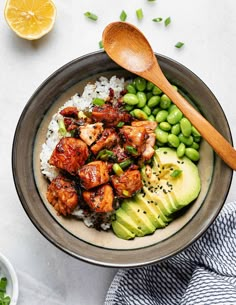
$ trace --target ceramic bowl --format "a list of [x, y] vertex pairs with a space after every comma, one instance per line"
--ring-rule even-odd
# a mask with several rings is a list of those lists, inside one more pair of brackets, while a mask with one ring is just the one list
[[11, 299], [11, 305], [16, 305], [17, 303], [19, 290], [18, 285], [18, 281], [16, 273], [12, 265], [8, 259], [2, 254], [0, 252], [0, 278], [6, 277], [8, 282], [7, 283], [6, 295], [8, 295]]
[[[207, 143], [203, 141], [201, 147], [201, 158], [198, 165], [202, 183], [202, 190], [197, 200], [174, 221], [164, 229], [158, 230], [152, 235], [128, 241], [117, 238], [112, 232], [100, 232], [87, 227], [80, 221], [58, 217], [52, 207], [48, 203], [45, 196], [47, 184], [40, 171], [40, 161], [39, 156], [42, 145], [46, 137], [47, 126], [53, 114], [75, 93], [81, 93], [88, 81], [93, 81], [100, 76], [110, 77], [114, 75], [125, 77], [131, 77], [130, 73], [126, 71], [113, 62], [103, 50], [77, 58], [62, 67], [49, 77], [36, 91], [25, 106], [18, 123], [15, 133], [12, 155], [12, 166], [15, 185], [22, 205], [32, 222], [43, 235], [56, 246], [67, 253], [81, 260], [103, 266], [120, 267], [135, 267], [159, 262], [172, 256], [183, 250], [199, 238], [214, 220], [223, 206], [231, 184], [232, 172], [219, 157], [215, 155]], [[186, 98], [191, 99], [201, 112], [208, 120], [228, 141], [232, 143], [231, 133], [227, 120], [219, 103], [208, 87], [190, 70], [177, 62], [160, 54], [156, 54], [161, 67], [166, 76], [171, 82], [179, 87]]]

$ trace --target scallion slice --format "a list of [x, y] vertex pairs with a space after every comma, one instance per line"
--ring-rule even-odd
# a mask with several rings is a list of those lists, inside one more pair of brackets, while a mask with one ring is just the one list
[[127, 145], [125, 148], [127, 152], [128, 152], [133, 155], [137, 155], [138, 153], [136, 149], [132, 146]]
[[178, 41], [175, 45], [176, 48], [182, 48], [184, 44], [184, 43], [179, 41], [179, 43]]
[[102, 49], [104, 48], [102, 40], [100, 41], [99, 42], [99, 48]]
[[152, 21], [155, 22], [161, 22], [163, 19], [160, 17], [156, 17], [158, 18], [153, 18]]
[[84, 15], [85, 16], [90, 19], [94, 21], [96, 21], [98, 18], [98, 16], [93, 13], [92, 13], [88, 11], [89, 12], [85, 12]]
[[143, 19], [143, 15], [144, 17], [142, 8], [140, 8], [136, 10], [136, 15], [138, 20], [139, 20]]
[[92, 102], [93, 104], [94, 105], [101, 106], [105, 104], [105, 101], [103, 99], [99, 98], [94, 98]]
[[59, 130], [58, 128], [58, 130], [61, 135], [64, 136], [67, 134], [67, 131], [65, 126], [64, 119], [62, 119], [58, 121]]
[[175, 178], [179, 176], [182, 172], [182, 170], [174, 170], [171, 174], [170, 176]]
[[120, 21], [126, 21], [127, 17], [127, 15], [125, 11], [123, 9], [120, 15]]
[[167, 17], [169, 18], [166, 18], [164, 22], [166, 27], [167, 26], [171, 23], [171, 17]]

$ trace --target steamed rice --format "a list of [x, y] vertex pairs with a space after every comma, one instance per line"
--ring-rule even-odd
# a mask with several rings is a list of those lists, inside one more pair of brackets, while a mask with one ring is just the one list
[[[59, 111], [65, 108], [71, 106], [77, 107], [81, 111], [86, 110], [90, 110], [92, 106], [92, 102], [94, 98], [100, 98], [105, 100], [109, 97], [110, 89], [114, 90], [114, 99], [118, 99], [120, 97], [120, 93], [124, 90], [125, 83], [124, 82], [124, 78], [117, 78], [116, 76], [112, 76], [109, 80], [105, 77], [101, 77], [94, 83], [88, 83], [85, 87], [83, 92], [81, 96], [77, 94], [71, 97], [63, 106], [59, 108], [58, 112], [54, 114], [49, 124], [45, 142], [42, 146], [42, 150], [40, 154], [40, 159], [41, 171], [44, 176], [51, 181], [59, 174], [59, 170], [55, 167], [49, 164], [48, 162], [54, 149], [59, 141], [62, 137], [59, 132], [59, 127], [58, 122], [63, 118]], [[83, 220], [86, 226], [93, 226], [96, 221], [97, 213], [92, 213], [89, 215], [79, 208], [72, 214]], [[110, 227], [110, 218], [111, 214], [106, 214], [108, 215], [104, 215], [103, 224], [102, 222], [101, 227], [104, 231]], [[67, 136], [70, 136], [69, 132]]]

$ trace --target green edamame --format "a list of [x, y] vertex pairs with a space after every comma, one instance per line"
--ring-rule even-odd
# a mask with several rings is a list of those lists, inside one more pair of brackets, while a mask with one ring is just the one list
[[199, 145], [198, 143], [194, 142], [193, 143], [190, 147], [190, 148], [194, 148], [194, 149], [198, 150], [200, 146]]
[[148, 81], [146, 85], [146, 89], [149, 91], [151, 91], [153, 89], [154, 85], [152, 82]]
[[157, 114], [156, 117], [156, 121], [159, 123], [166, 121], [166, 120], [168, 116], [168, 111], [164, 110], [160, 110]]
[[148, 100], [147, 105], [151, 108], [152, 108], [158, 105], [160, 101], [161, 97], [160, 99], [160, 96], [153, 96]]
[[168, 114], [167, 119], [168, 122], [173, 125], [177, 124], [181, 119], [183, 116], [182, 112], [177, 108], [178, 109], [174, 109]]
[[128, 93], [136, 94], [136, 88], [133, 86], [135, 85], [129, 84], [126, 86], [126, 91], [127, 89]]
[[184, 156], [186, 147], [184, 143], [180, 143], [178, 147], [176, 152], [178, 157], [180, 158]]
[[135, 105], [139, 103], [139, 100], [136, 94], [130, 93], [126, 93], [123, 97], [123, 102], [129, 105]]
[[146, 104], [147, 98], [145, 93], [144, 92], [140, 92], [140, 91], [136, 93], [137, 96], [139, 101], [137, 105], [138, 108], [143, 108]]
[[154, 86], [152, 90], [153, 95], [159, 95], [163, 92], [162, 91], [159, 87], [155, 86]]
[[180, 142], [179, 138], [177, 138], [179, 137], [173, 134], [169, 134], [168, 137], [168, 142], [170, 145], [171, 146], [177, 148], [179, 146]]
[[162, 94], [160, 98], [160, 107], [163, 109], [167, 109], [169, 108], [171, 104], [171, 100], [170, 99], [166, 94]]
[[132, 110], [133, 115], [138, 119], [143, 120], [147, 120], [148, 118], [148, 116], [143, 110], [139, 109], [136, 109]]
[[152, 113], [155, 117], [157, 114], [160, 110], [160, 109], [161, 108], [157, 107], [153, 109], [152, 108]]
[[148, 116], [148, 120], [151, 121], [155, 121], [155, 117], [153, 115], [149, 115], [151, 116]]
[[139, 91], [144, 91], [146, 89], [146, 85], [147, 81], [143, 78], [139, 77], [136, 77], [134, 81], [136, 89]]
[[200, 137], [201, 136], [197, 129], [193, 126], [192, 127], [192, 135], [195, 137]]
[[124, 107], [125, 109], [126, 110], [130, 112], [132, 109], [133, 111], [134, 106], [126, 104]]
[[187, 118], [182, 118], [180, 121], [180, 128], [182, 133], [185, 137], [189, 137], [191, 135], [192, 131], [192, 126], [190, 122]]
[[147, 105], [142, 108], [142, 109], [148, 116], [151, 115], [151, 110]]
[[190, 160], [195, 161], [195, 162], [199, 160], [200, 156], [199, 152], [195, 149], [193, 148], [186, 148], [185, 150], [185, 154]]
[[179, 140], [187, 146], [191, 146], [193, 143], [193, 138], [192, 136], [186, 137], [181, 133], [180, 133], [178, 137], [179, 137]]
[[171, 126], [168, 122], [162, 121], [164, 122], [159, 123], [158, 127], [159, 125], [159, 129], [160, 128], [165, 131], [170, 131], [171, 130]]
[[180, 129], [180, 125], [178, 122], [177, 124], [173, 125], [171, 129], [171, 133], [175, 135], [179, 135], [179, 134], [181, 130]]
[[159, 142], [163, 144], [168, 142], [168, 132], [166, 132], [162, 130], [158, 127], [155, 130], [156, 138]]

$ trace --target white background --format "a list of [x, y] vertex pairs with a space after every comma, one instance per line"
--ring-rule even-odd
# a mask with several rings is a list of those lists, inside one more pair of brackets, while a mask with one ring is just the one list
[[[183, 64], [198, 75], [209, 87], [218, 99], [230, 124], [234, 142], [236, 142], [236, 112], [235, 108], [236, 66], [236, 0], [158, 0], [151, 2], [144, 0], [99, 0], [68, 0], [64, 1], [54, 0], [57, 7], [57, 17], [54, 29], [51, 33], [38, 41], [30, 42], [17, 37], [8, 27], [3, 17], [4, 1], [0, 3], [0, 113], [0, 161], [0, 251], [8, 257], [15, 267], [19, 278], [20, 292], [19, 305], [34, 305], [38, 304], [99, 305], [103, 304], [107, 290], [116, 270], [94, 266], [77, 260], [60, 251], [45, 239], [35, 228], [25, 213], [16, 194], [11, 171], [11, 156], [12, 142], [16, 125], [20, 115], [29, 98], [40, 84], [52, 73], [61, 66], [77, 57], [99, 49], [98, 43], [101, 39], [103, 29], [110, 22], [119, 20], [120, 11], [124, 9], [128, 16], [127, 20], [140, 28], [149, 40], [155, 51], [172, 58]], [[153, 17], [161, 17], [166, 18], [170, 16], [172, 21], [168, 27], [164, 26], [163, 22], [159, 24], [152, 22]], [[236, 183], [234, 175], [231, 189], [228, 196], [227, 201], [236, 200]], [[99, 19], [95, 22], [84, 18], [85, 11], [90, 11], [98, 15]], [[144, 18], [140, 22], [136, 19], [135, 10], [143, 8]], [[174, 44], [182, 40], [185, 44], [182, 49], [175, 49]]]

